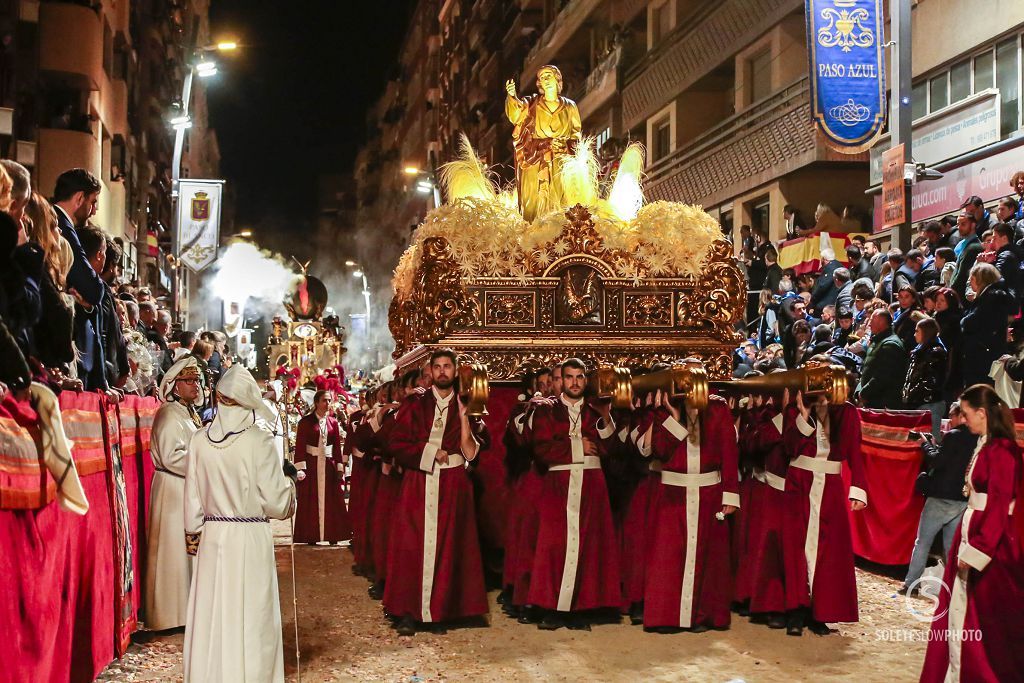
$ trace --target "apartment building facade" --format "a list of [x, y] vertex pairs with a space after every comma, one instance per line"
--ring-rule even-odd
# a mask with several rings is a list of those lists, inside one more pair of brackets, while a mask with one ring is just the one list
[[[191, 46], [208, 39], [208, 0], [5, 0], [0, 3], [0, 31], [6, 31], [7, 48], [0, 58], [0, 153], [29, 167], [37, 190], [50, 197], [58, 174], [69, 168], [82, 167], [93, 173], [102, 184], [97, 215], [92, 220], [123, 244], [126, 279], [137, 278], [160, 293], [170, 292], [174, 266], [170, 258], [172, 131], [166, 119], [180, 97]], [[183, 176], [216, 176], [219, 160], [215, 133], [208, 127], [203, 87], [193, 90], [192, 125], [183, 162]], [[148, 234], [156, 235], [157, 253], [151, 256]]]

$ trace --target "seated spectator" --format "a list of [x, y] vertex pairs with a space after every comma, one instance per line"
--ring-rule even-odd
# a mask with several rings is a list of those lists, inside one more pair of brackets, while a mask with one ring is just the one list
[[908, 571], [900, 592], [917, 591], [915, 584], [923, 574], [931, 548], [936, 536], [941, 532], [943, 544], [943, 558], [948, 557], [955, 534], [967, 505], [963, 492], [963, 486], [966, 472], [977, 444], [978, 436], [971, 433], [963, 421], [959, 402], [955, 402], [949, 407], [949, 430], [944, 435], [940, 446], [929, 440], [922, 441], [925, 470], [919, 477], [916, 487], [926, 498]]
[[1014, 243], [1014, 229], [1006, 223], [996, 223], [992, 229], [992, 243], [996, 253], [994, 263], [1002, 278], [1004, 287], [1018, 303], [1018, 310], [1020, 301], [1024, 294], [1024, 289], [1021, 285], [1021, 261], [1017, 247]]
[[871, 278], [873, 272], [869, 262], [864, 256], [860, 247], [852, 242], [846, 249], [847, 258], [849, 262], [849, 270], [851, 274], [851, 280], [855, 281], [861, 278]]
[[943, 395], [948, 367], [948, 353], [939, 339], [939, 325], [934, 319], [925, 317], [918, 322], [914, 334], [914, 345], [910, 353], [909, 363], [902, 397], [905, 407], [910, 409], [931, 411], [932, 417], [932, 434], [936, 439], [940, 439], [941, 425], [946, 405]]
[[895, 287], [894, 281], [898, 272], [904, 265], [905, 259], [902, 251], [897, 248], [892, 248], [887, 253], [886, 258], [886, 262], [883, 267], [883, 272], [876, 289], [876, 293], [879, 298], [888, 303], [894, 302], [895, 293], [899, 290]]
[[854, 285], [851, 271], [844, 267], [834, 270], [833, 278], [837, 291], [834, 305], [836, 309], [843, 308], [852, 308], [853, 304], [853, 295]]
[[906, 350], [915, 347], [915, 332], [918, 322], [927, 316], [920, 310], [919, 294], [911, 284], [904, 284], [897, 294], [898, 307], [894, 313], [894, 331], [900, 338]]
[[785, 367], [792, 369], [800, 366], [810, 343], [811, 335], [811, 327], [806, 319], [797, 319], [787, 331], [783, 341]]
[[906, 266], [917, 274], [912, 283], [918, 292], [922, 292], [937, 283], [939, 278], [938, 272], [934, 266], [934, 259], [928, 258], [926, 254], [918, 249], [913, 249], [906, 255]]
[[943, 287], [949, 287], [956, 269], [956, 256], [954, 250], [949, 247], [941, 247], [935, 251], [934, 266], [939, 275], [939, 279], [938, 284]]
[[993, 221], [990, 212], [985, 208], [983, 200], [976, 195], [972, 195], [961, 205], [960, 209], [965, 212], [973, 216], [977, 233], [983, 234], [992, 228]]
[[853, 322], [853, 312], [848, 308], [840, 308], [837, 314], [836, 323], [833, 331], [832, 340], [833, 345], [839, 347], [845, 347], [850, 341], [850, 336], [854, 329]]
[[882, 307], [873, 313], [870, 320], [871, 341], [863, 366], [861, 378], [856, 390], [856, 395], [864, 407], [874, 409], [900, 409], [902, 405], [902, 390], [906, 374], [908, 355], [901, 340], [893, 333], [891, 313]]
[[946, 391], [944, 397], [948, 403], [955, 399], [963, 388], [962, 371], [959, 360], [960, 350], [961, 328], [960, 324], [963, 313], [960, 297], [950, 288], [943, 286], [936, 295], [936, 311], [934, 316], [940, 328], [939, 337], [947, 351], [949, 362], [947, 373]]
[[839, 290], [833, 274], [843, 266], [836, 258], [834, 250], [826, 248], [821, 250], [822, 271], [813, 288], [809, 309], [818, 312], [825, 306], [835, 304]]
[[998, 222], [1005, 223], [1011, 227], [1014, 231], [1013, 242], [1016, 243], [1024, 239], [1024, 226], [1020, 225], [1016, 217], [1019, 207], [1018, 201], [1012, 197], [1008, 197], [1001, 200], [998, 205], [996, 211], [996, 218]]
[[780, 338], [779, 331], [779, 304], [770, 290], [766, 288], [760, 292], [758, 309], [759, 315], [757, 330], [758, 345], [762, 349], [771, 344], [778, 342]]
[[784, 274], [783, 270], [778, 263], [778, 254], [774, 247], [769, 246], [764, 251], [764, 260], [767, 270], [764, 284], [764, 288], [769, 290], [774, 294], [780, 293], [779, 286]]
[[993, 385], [994, 381], [989, 375], [992, 363], [1007, 353], [1008, 320], [1014, 314], [1015, 302], [1002, 285], [999, 271], [991, 264], [979, 263], [972, 268], [970, 274], [970, 285], [976, 296], [960, 323], [962, 333], [960, 351], [964, 387], [982, 383]]
[[962, 239], [953, 250], [957, 257], [955, 269], [950, 286], [962, 299], [966, 298], [969, 282], [970, 272], [983, 248], [981, 241], [977, 233], [977, 223], [972, 214], [966, 211], [962, 211], [958, 218], [957, 226]]
[[804, 363], [811, 357], [823, 354], [828, 354], [834, 346], [832, 340], [833, 328], [828, 324], [822, 323], [815, 327], [812, 334], [810, 345], [805, 354]]
[[823, 324], [831, 326], [835, 320], [835, 306], [833, 305], [823, 307], [818, 325]]
[[996, 249], [993, 242], [993, 232], [990, 228], [981, 235], [982, 251], [977, 257], [976, 262], [994, 264], [996, 257]]
[[1011, 177], [1010, 186], [1012, 190], [1016, 195], [1015, 199], [1018, 206], [1014, 216], [1017, 221], [1024, 220], [1024, 171], [1018, 171]]
[[923, 291], [921, 295], [922, 304], [922, 308], [927, 315], [932, 316], [935, 312], [935, 304], [938, 293], [941, 289], [941, 287], [937, 285], [932, 285]]

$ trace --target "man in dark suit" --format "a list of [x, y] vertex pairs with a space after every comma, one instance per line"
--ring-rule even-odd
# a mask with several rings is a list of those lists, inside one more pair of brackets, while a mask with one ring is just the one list
[[[105, 392], [109, 389], [106, 373], [103, 327], [105, 296], [97, 297], [98, 304], [92, 304], [82, 295], [75, 305], [74, 326], [74, 337], [77, 353], [78, 375], [87, 391], [99, 390]], [[103, 272], [106, 254], [106, 239], [101, 230], [92, 226], [85, 226], [75, 232], [75, 237], [79, 248], [86, 259], [85, 265], [95, 272]], [[101, 287], [105, 289], [105, 285], [101, 280]]]
[[96, 213], [98, 198], [101, 189], [100, 182], [90, 173], [84, 169], [76, 168], [63, 173], [57, 178], [53, 199], [62, 236], [70, 243], [74, 258], [72, 267], [67, 276], [67, 288], [75, 291], [89, 306], [99, 306], [106, 290], [98, 273], [92, 268], [79, 240], [77, 229], [84, 227], [89, 218]]
[[839, 291], [833, 277], [836, 270], [844, 266], [837, 260], [833, 249], [821, 249], [821, 259], [825, 264], [812, 292], [811, 309], [818, 312], [827, 305], [834, 305]]

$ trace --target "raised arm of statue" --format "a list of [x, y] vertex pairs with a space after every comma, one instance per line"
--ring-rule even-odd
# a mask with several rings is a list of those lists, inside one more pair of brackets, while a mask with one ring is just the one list
[[513, 79], [509, 79], [504, 86], [507, 94], [505, 106], [506, 115], [513, 125], [518, 125], [526, 115], [528, 109], [528, 105], [516, 96], [516, 86]]

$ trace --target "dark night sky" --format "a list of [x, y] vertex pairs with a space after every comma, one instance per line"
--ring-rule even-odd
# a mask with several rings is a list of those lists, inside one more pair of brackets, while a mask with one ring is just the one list
[[216, 128], [222, 157], [221, 171], [235, 193], [237, 225], [254, 227], [260, 232], [284, 230], [301, 239], [315, 212], [318, 173], [350, 171], [354, 156], [364, 136], [366, 111], [381, 93], [395, 60], [414, 0], [295, 0], [285, 3], [266, 0], [212, 0], [211, 29], [214, 38], [236, 37], [242, 46], [237, 53], [222, 58], [223, 67], [208, 89], [211, 125]]

